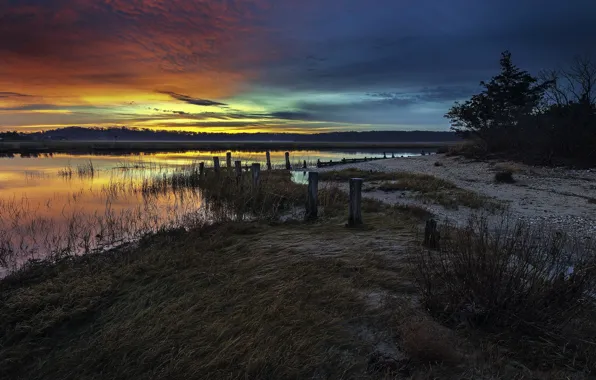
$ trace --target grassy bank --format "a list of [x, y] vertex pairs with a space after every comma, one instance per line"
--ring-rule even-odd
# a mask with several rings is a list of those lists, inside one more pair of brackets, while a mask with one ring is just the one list
[[395, 142], [388, 143], [384, 142], [373, 143], [363, 142], [275, 142], [271, 141], [255, 142], [199, 142], [177, 141], [38, 141], [25, 141], [23, 142], [0, 142], [0, 154], [32, 154], [55, 153], [87, 154], [91, 153], [104, 154], [119, 154], [149, 152], [168, 152], [198, 150], [220, 151], [235, 150], [257, 151], [274, 150], [300, 150], [323, 149], [350, 149], [354, 148], [387, 149], [432, 149], [445, 148], [458, 142]]
[[[259, 201], [263, 208], [252, 209], [255, 190], [233, 183], [228, 176], [211, 177], [208, 187], [235, 210], [252, 213], [256, 221], [228, 221], [181, 230], [172, 230], [145, 237], [134, 245], [106, 253], [64, 258], [54, 263], [37, 262], [0, 281], [0, 366], [3, 376], [12, 379], [204, 379], [247, 379], [326, 378], [333, 379], [454, 378], [518, 379], [527, 378], [587, 378], [596, 372], [589, 314], [591, 304], [582, 295], [593, 287], [594, 263], [583, 259], [576, 275], [560, 281], [559, 276], [539, 277], [542, 268], [556, 268], [571, 261], [560, 247], [563, 241], [557, 236], [535, 249], [523, 227], [510, 234], [494, 235], [487, 230], [443, 228], [441, 248], [434, 252], [422, 248], [419, 230], [428, 214], [406, 206], [388, 206], [370, 200], [363, 203], [364, 228], [346, 228], [347, 206], [345, 195], [323, 198], [323, 219], [307, 223], [287, 212], [302, 202], [303, 185], [285, 186], [283, 174], [281, 179], [263, 178], [261, 194], [270, 194], [272, 202]], [[517, 312], [523, 311], [526, 305], [548, 305], [536, 313], [524, 313], [522, 322], [511, 326]], [[533, 280], [531, 289], [510, 303], [510, 291], [523, 291], [527, 280]], [[542, 317], [571, 309], [575, 312], [555, 314], [573, 321]], [[557, 305], [549, 303], [550, 295], [541, 288], [558, 294]], [[246, 203], [228, 203], [240, 194], [246, 194]], [[283, 208], [273, 194], [287, 197]], [[508, 266], [512, 259], [527, 265]]]
[[335, 182], [346, 182], [351, 178], [362, 178], [372, 185], [367, 187], [367, 191], [379, 190], [385, 192], [412, 192], [415, 198], [427, 203], [437, 204], [450, 209], [456, 209], [462, 206], [474, 209], [486, 209], [490, 211], [501, 210], [504, 206], [493, 199], [459, 187], [448, 181], [431, 175], [406, 172], [394, 172], [390, 173], [378, 171], [371, 171], [349, 168], [341, 170], [321, 173], [321, 180]]

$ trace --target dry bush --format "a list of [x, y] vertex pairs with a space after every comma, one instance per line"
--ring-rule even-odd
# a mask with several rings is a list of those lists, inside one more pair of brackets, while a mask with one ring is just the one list
[[424, 304], [431, 314], [450, 326], [477, 328], [509, 349], [518, 360], [539, 369], [569, 369], [586, 373], [596, 373], [596, 325], [592, 322], [596, 315], [594, 300], [596, 288], [596, 248], [593, 243], [587, 243], [541, 226], [532, 226], [520, 221], [514, 222], [504, 219], [497, 225], [490, 225], [484, 218], [472, 218], [464, 229], [447, 225], [440, 228], [442, 246], [436, 251], [421, 251], [416, 259], [417, 279]]
[[532, 226], [521, 221], [512, 222], [505, 218], [496, 226], [492, 226], [483, 218], [471, 218], [467, 226], [460, 228], [446, 225], [441, 228], [441, 248], [436, 251], [424, 251], [418, 256], [417, 265], [419, 282], [425, 304], [434, 313], [444, 318], [483, 326], [504, 327], [534, 332], [542, 330], [560, 329], [591, 305], [596, 282], [595, 252], [593, 245], [587, 245], [560, 232], [549, 231], [543, 226]]
[[500, 163], [496, 163], [493, 168], [497, 171], [507, 171], [515, 174], [516, 173], [522, 173], [524, 170], [521, 166], [515, 163], [509, 162], [502, 162]]
[[500, 183], [514, 183], [516, 182], [514, 178], [513, 177], [513, 172], [508, 170], [501, 170], [495, 173], [495, 182]]
[[482, 141], [474, 140], [470, 140], [462, 143], [453, 145], [449, 147], [449, 151], [447, 153], [448, 156], [462, 156], [468, 158], [481, 158], [485, 157], [488, 153], [487, 149], [485, 145]]

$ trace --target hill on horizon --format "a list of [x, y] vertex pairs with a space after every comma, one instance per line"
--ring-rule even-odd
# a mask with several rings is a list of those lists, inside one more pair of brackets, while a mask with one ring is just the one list
[[47, 131], [29, 133], [7, 132], [0, 135], [5, 140], [51, 140], [84, 141], [94, 140], [103, 141], [200, 141], [213, 142], [217, 141], [232, 142], [253, 141], [298, 142], [443, 142], [458, 141], [459, 137], [454, 132], [426, 131], [391, 131], [339, 132], [308, 134], [288, 133], [241, 133], [237, 134], [219, 133], [187, 132], [159, 130], [120, 128], [100, 128], [66, 127]]

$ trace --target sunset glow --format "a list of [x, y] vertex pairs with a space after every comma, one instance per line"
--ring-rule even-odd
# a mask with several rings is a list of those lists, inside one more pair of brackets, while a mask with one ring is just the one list
[[[567, 54], [567, 48], [551, 35], [553, 30], [565, 30], [568, 34], [594, 27], [578, 15], [573, 28], [557, 28], [560, 14], [572, 12], [558, 3], [543, 4], [544, 21], [528, 23], [523, 14], [535, 12], [531, 6], [519, 6], [513, 19], [503, 6], [470, 7], [469, 1], [459, 0], [449, 4], [425, 0], [426, 6], [412, 8], [408, 2], [383, 0], [370, 7], [364, 1], [214, 0], [0, 0], [0, 130], [35, 131], [66, 126], [115, 126], [212, 132], [295, 132], [306, 133], [345, 130], [382, 130], [391, 129], [446, 130], [448, 126], [442, 116], [453, 101], [467, 97], [494, 67], [495, 58], [503, 48], [515, 47], [520, 63], [537, 70], [536, 59], [549, 55], [553, 63]], [[454, 16], [459, 8], [466, 8], [468, 16], [464, 19]], [[542, 43], [527, 40], [528, 35], [542, 36]], [[491, 23], [477, 22], [490, 13]], [[576, 53], [589, 45], [572, 47]]]

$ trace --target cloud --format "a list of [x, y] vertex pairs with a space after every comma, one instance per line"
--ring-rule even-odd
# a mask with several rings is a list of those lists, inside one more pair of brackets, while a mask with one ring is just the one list
[[167, 91], [158, 91], [158, 93], [166, 94], [175, 99], [181, 101], [191, 104], [195, 105], [204, 106], [222, 106], [224, 107], [228, 105], [226, 104], [210, 100], [190, 97], [190, 96]]
[[42, 96], [70, 95], [74, 97], [81, 96], [124, 97], [139, 93], [150, 94], [158, 83], [168, 91], [187, 93], [200, 97], [216, 97], [232, 93], [234, 86], [250, 74], [234, 67], [232, 62], [255, 61], [257, 57], [265, 57], [264, 52], [245, 42], [251, 39], [258, 40], [262, 34], [258, 26], [266, 3], [262, 0], [235, 0], [225, 1], [197, 0], [63, 0], [57, 1], [35, 0], [20, 1], [0, 0], [0, 51], [3, 61], [0, 77], [0, 86], [11, 92], [21, 92], [27, 88], [33, 88]]
[[13, 92], [0, 92], [0, 98], [17, 98], [32, 97], [32, 95], [25, 94]]

